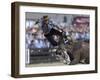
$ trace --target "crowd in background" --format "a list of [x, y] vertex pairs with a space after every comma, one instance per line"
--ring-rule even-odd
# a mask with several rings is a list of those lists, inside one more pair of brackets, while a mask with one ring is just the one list
[[[75, 17], [73, 17], [73, 18], [70, 25], [66, 25], [67, 23], [66, 18], [65, 21], [60, 22], [59, 25], [60, 28], [64, 30], [63, 31], [67, 32], [66, 33], [66, 35], [72, 35], [70, 36], [74, 39], [72, 40], [79, 40], [88, 41], [89, 43], [90, 37], [90, 32], [89, 21], [89, 17], [77, 16]], [[29, 20], [27, 20], [27, 23], [30, 23], [30, 21], [31, 21], [31, 24], [32, 25], [26, 25], [26, 32], [25, 36], [26, 34], [25, 38], [26, 40], [25, 39], [26, 43], [26, 48], [48, 48], [53, 47], [47, 39], [45, 38], [43, 33], [41, 29], [39, 24], [35, 24], [36, 20]], [[56, 37], [55, 38], [56, 40]]]

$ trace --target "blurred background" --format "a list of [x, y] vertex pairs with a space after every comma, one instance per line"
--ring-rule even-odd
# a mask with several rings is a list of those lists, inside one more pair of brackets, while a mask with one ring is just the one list
[[40, 20], [43, 16], [48, 15], [50, 20], [51, 20], [56, 24], [62, 29], [67, 33], [65, 34], [70, 34], [74, 41], [75, 40], [85, 40], [89, 41], [90, 35], [89, 19], [89, 15], [80, 15], [82, 14], [78, 15], [80, 14], [77, 15], [73, 14], [75, 15], [71, 14], [61, 14], [45, 13], [38, 13], [26, 12], [26, 48], [48, 48], [52, 47], [52, 46], [44, 36], [42, 31], [41, 28], [41, 23], [37, 24], [36, 23], [35, 25], [36, 21]]

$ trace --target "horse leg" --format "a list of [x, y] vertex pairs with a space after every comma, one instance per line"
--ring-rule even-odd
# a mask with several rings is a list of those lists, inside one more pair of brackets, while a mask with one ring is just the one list
[[76, 52], [72, 54], [75, 54], [73, 55], [74, 57], [74, 58], [70, 64], [70, 65], [74, 65], [79, 63], [80, 59], [80, 52]]
[[66, 64], [70, 64], [71, 61], [69, 56], [66, 50], [63, 50], [62, 54], [63, 56], [63, 60], [64, 58], [63, 62]]

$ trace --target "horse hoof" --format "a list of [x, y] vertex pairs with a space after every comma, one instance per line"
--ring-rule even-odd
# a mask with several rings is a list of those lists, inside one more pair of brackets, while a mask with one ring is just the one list
[[63, 63], [69, 65], [70, 63], [70, 61], [63, 60]]

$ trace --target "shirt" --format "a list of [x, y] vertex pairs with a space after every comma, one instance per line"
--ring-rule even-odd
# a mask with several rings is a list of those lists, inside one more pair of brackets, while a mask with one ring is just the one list
[[40, 22], [39, 20], [40, 24], [41, 22], [40, 26], [44, 34], [45, 33], [46, 34], [50, 32], [52, 28], [56, 28], [54, 27], [59, 28], [59, 26], [51, 20], [48, 21], [48, 24], [45, 24], [42, 18]]

